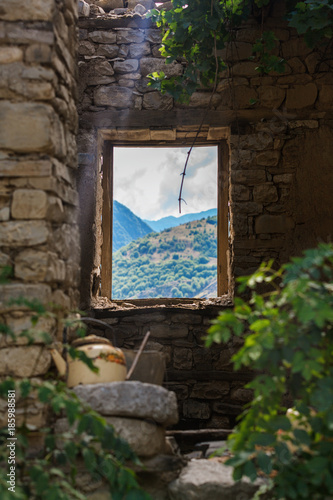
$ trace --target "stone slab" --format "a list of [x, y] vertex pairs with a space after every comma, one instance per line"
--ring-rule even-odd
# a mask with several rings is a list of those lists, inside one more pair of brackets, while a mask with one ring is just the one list
[[171, 482], [168, 487], [169, 495], [170, 500], [201, 500], [205, 499], [214, 500], [233, 500], [237, 499], [248, 500], [252, 499], [254, 494], [262, 482], [258, 481], [252, 483], [248, 480], [244, 480], [237, 482], [233, 480], [232, 475], [233, 469], [215, 461], [201, 459], [199, 460], [192, 460], [182, 471], [180, 475], [176, 480]]
[[110, 383], [78, 386], [73, 389], [79, 397], [85, 400], [91, 405], [93, 409], [105, 416], [118, 416], [140, 418], [148, 418], [164, 426], [172, 425], [178, 422], [178, 413], [176, 397], [175, 393], [169, 391], [162, 387], [137, 381], [128, 381], [124, 382], [114, 382]]

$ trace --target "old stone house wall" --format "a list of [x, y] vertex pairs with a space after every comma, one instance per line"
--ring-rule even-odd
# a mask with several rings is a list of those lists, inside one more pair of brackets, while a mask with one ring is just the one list
[[[182, 127], [198, 127], [203, 119], [205, 127], [227, 127], [230, 157], [229, 181], [230, 189], [231, 237], [230, 242], [232, 275], [237, 276], [254, 270], [263, 259], [274, 258], [279, 264], [331, 235], [332, 205], [330, 201], [332, 186], [331, 164], [332, 150], [331, 110], [333, 99], [332, 55], [330, 47], [321, 50], [308, 48], [294, 30], [288, 28], [279, 11], [282, 2], [276, 2], [277, 7], [266, 23], [268, 29], [273, 29], [278, 39], [276, 53], [286, 60], [285, 72], [262, 77], [255, 69], [258, 63], [249, 59], [254, 41], [260, 34], [261, 26], [254, 20], [237, 31], [234, 42], [229, 45], [223, 54], [230, 66], [221, 76], [209, 110], [205, 115], [212, 93], [209, 89], [196, 92], [187, 106], [175, 103], [170, 95], [162, 95], [147, 85], [147, 74], [154, 70], [163, 69], [167, 75], [180, 75], [184, 67], [180, 61], [165, 65], [159, 51], [161, 37], [158, 30], [140, 16], [100, 16], [80, 20], [79, 71], [79, 113], [80, 117], [79, 156], [84, 217], [83, 260], [83, 288], [86, 293], [91, 285], [91, 275], [99, 266], [98, 253], [91, 243], [96, 236], [92, 228], [99, 226], [96, 217], [97, 153], [104, 131], [117, 129], [119, 135], [129, 129], [150, 131], [151, 139], [158, 129], [163, 138], [163, 129]], [[187, 131], [183, 136], [192, 137]]]
[[[261, 29], [256, 21], [249, 22], [235, 34], [235, 42], [228, 47], [224, 55], [231, 65], [222, 75], [217, 90], [211, 101], [211, 90], [203, 89], [193, 95], [189, 105], [180, 105], [147, 86], [147, 73], [163, 68], [168, 74], [180, 74], [184, 68], [182, 61], [165, 66], [159, 52], [160, 34], [156, 28], [139, 14], [121, 16], [103, 15], [79, 19], [78, 24], [80, 32], [79, 61], [75, 61], [77, 16], [75, 0], [2, 0], [0, 11], [0, 135], [1, 194], [0, 199], [0, 264], [13, 267], [13, 282], [1, 286], [1, 301], [21, 295], [47, 302], [51, 300], [69, 309], [78, 303], [79, 277], [79, 221], [82, 242], [81, 304], [88, 307], [100, 263], [100, 155], [104, 139], [125, 134], [155, 140], [175, 139], [179, 144], [192, 138], [203, 122], [201, 141], [226, 134], [229, 153], [228, 167], [231, 228], [229, 258], [232, 277], [251, 272], [263, 260], [274, 258], [279, 264], [332, 235], [332, 123], [333, 79], [330, 47], [311, 50], [282, 19], [278, 1], [265, 25], [275, 31], [278, 39], [276, 51], [288, 61], [284, 73], [260, 76], [255, 69], [257, 63], [249, 60], [253, 43]], [[168, 363], [167, 385], [176, 391], [179, 397], [182, 418], [192, 425], [231, 426], [240, 404], [250, 396], [242, 387], [249, 374], [233, 375], [229, 360], [237, 344], [222, 346], [208, 351], [202, 348], [202, 336], [220, 306], [186, 307], [176, 308], [93, 310], [89, 312], [113, 324], [122, 347], [137, 347], [148, 327], [152, 330], [150, 346], [165, 351]], [[30, 375], [39, 351], [39, 346], [11, 345], [2, 337], [0, 348], [0, 373], [22, 377]], [[29, 325], [28, 311], [16, 307], [2, 307], [1, 319], [16, 332]], [[51, 359], [46, 353], [35, 367], [34, 376], [43, 375], [50, 369]], [[77, 105], [80, 122], [78, 138], [78, 172], [76, 168], [76, 75], [79, 85]], [[80, 216], [77, 220], [76, 172], [79, 176]], [[52, 331], [52, 324], [42, 325]]]
[[[32, 0], [28, 2], [17, 0], [2, 0], [0, 8], [0, 266], [10, 266], [13, 270], [11, 282], [0, 286], [1, 315], [0, 320], [15, 333], [19, 333], [31, 326], [30, 319], [31, 314], [24, 306], [8, 305], [8, 300], [22, 296], [29, 300], [36, 299], [44, 303], [53, 302], [67, 309], [78, 306], [79, 265], [79, 238], [77, 222], [78, 197], [76, 187], [77, 152], [76, 148], [77, 114], [75, 103], [76, 93], [77, 4], [75, 0]], [[37, 342], [31, 346], [26, 345], [26, 339], [20, 338], [14, 346], [10, 338], [2, 335], [0, 341], [0, 376], [9, 375], [18, 377], [43, 376], [50, 368], [52, 360], [46, 350], [40, 355], [41, 348]], [[42, 416], [40, 407], [31, 403], [29, 422], [40, 426]], [[38, 323], [39, 330], [54, 331], [54, 321], [44, 319]]]
[[[225, 132], [229, 149], [229, 196], [231, 227], [229, 243], [229, 261], [232, 278], [254, 271], [263, 260], [275, 259], [277, 266], [321, 240], [327, 241], [332, 233], [332, 209], [331, 194], [333, 186], [332, 166], [333, 142], [332, 122], [333, 86], [331, 49], [309, 49], [295, 31], [288, 28], [281, 16], [281, 2], [277, 2], [266, 27], [275, 31], [278, 40], [276, 50], [287, 62], [283, 74], [260, 75], [255, 69], [258, 63], [250, 60], [253, 42], [260, 36], [261, 27], [254, 19], [235, 33], [235, 40], [223, 53], [230, 66], [221, 76], [217, 90], [211, 100], [211, 89], [203, 89], [192, 96], [189, 105], [181, 105], [148, 86], [147, 73], [161, 69], [170, 75], [181, 74], [185, 66], [180, 61], [166, 66], [159, 52], [161, 38], [158, 30], [140, 15], [102, 16], [80, 19], [79, 72], [79, 110], [80, 122], [79, 139], [80, 187], [82, 203], [82, 297], [87, 298], [99, 271], [102, 236], [100, 232], [100, 206], [99, 159], [104, 139], [120, 141], [129, 138], [152, 142], [156, 135], [167, 143], [171, 135], [177, 143], [187, 144], [203, 121], [203, 127], [199, 139], [220, 137], [221, 131]], [[251, 373], [231, 373], [230, 357], [238, 346], [234, 343], [205, 350], [202, 339], [209, 324], [221, 306], [193, 307], [184, 305], [180, 308], [158, 307], [154, 309], [139, 307], [124, 310], [95, 308], [92, 314], [110, 323], [121, 346], [137, 349], [147, 329], [151, 330], [150, 347], [164, 352], [167, 360], [166, 385], [177, 392], [182, 426], [203, 427], [231, 427], [242, 405], [250, 398], [250, 392], [243, 388]], [[229, 286], [232, 294], [233, 284], [231, 279]]]

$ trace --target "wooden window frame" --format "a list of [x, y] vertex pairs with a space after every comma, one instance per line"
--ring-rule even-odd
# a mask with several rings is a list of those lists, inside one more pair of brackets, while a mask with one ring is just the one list
[[[103, 242], [101, 246], [101, 295], [112, 300], [112, 247], [113, 213], [113, 181], [114, 171], [113, 167], [114, 155], [114, 147], [170, 147], [170, 148], [191, 146], [190, 140], [182, 141], [175, 139], [167, 141], [148, 141], [144, 133], [138, 140], [141, 131], [135, 131], [135, 140], [131, 139], [130, 131], [122, 131], [121, 138], [116, 137], [120, 135], [118, 131], [105, 131], [102, 137], [102, 153], [103, 157], [102, 174], [102, 220], [101, 227], [103, 238]], [[194, 146], [217, 146], [218, 150], [217, 159], [217, 181], [218, 185], [217, 208], [217, 298], [230, 294], [231, 281], [229, 257], [229, 234], [228, 230], [229, 210], [229, 149], [224, 128], [222, 133], [213, 135], [223, 135], [222, 139], [218, 137], [209, 140], [209, 135], [203, 140], [198, 140]], [[143, 299], [139, 302], [150, 301], [155, 299]], [[156, 298], [159, 302], [164, 300]]]

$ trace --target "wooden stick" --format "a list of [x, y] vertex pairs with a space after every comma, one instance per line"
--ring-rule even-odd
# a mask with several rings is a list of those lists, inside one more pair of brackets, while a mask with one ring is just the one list
[[129, 380], [129, 379], [133, 372], [138, 362], [144, 348], [147, 342], [150, 335], [150, 331], [148, 331], [145, 336], [140, 347], [138, 352], [135, 358], [127, 375], [125, 380]]

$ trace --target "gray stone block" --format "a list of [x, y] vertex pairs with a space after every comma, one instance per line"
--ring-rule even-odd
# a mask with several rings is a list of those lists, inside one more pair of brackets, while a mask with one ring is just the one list
[[178, 422], [178, 413], [176, 397], [175, 393], [168, 391], [164, 388], [156, 385], [144, 383], [137, 381], [128, 381], [124, 382], [114, 382], [102, 384], [76, 386], [74, 390], [81, 399], [85, 400], [91, 405], [93, 409], [105, 416], [120, 416], [136, 418], [151, 419], [164, 426], [172, 425]]
[[237, 499], [248, 500], [252, 499], [254, 494], [262, 482], [258, 480], [253, 484], [248, 480], [244, 480], [237, 482], [233, 480], [232, 475], [233, 469], [220, 463], [213, 461], [201, 459], [191, 461], [183, 470], [178, 478], [170, 483], [168, 487], [170, 500], [201, 500], [205, 499], [214, 500], [233, 500]]

